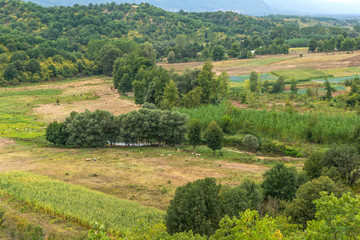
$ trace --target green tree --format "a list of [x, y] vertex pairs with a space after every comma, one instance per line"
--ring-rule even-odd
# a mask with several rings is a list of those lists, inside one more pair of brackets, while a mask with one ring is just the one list
[[320, 152], [315, 152], [313, 153], [312, 153], [306, 161], [305, 161], [303, 169], [310, 178], [313, 179], [320, 177], [323, 166], [324, 153]]
[[46, 140], [54, 144], [55, 145], [62, 145], [62, 146], [66, 145], [67, 140], [67, 136], [65, 133], [64, 124], [62, 123], [58, 123], [57, 121], [53, 121], [55, 122], [49, 124], [46, 129]]
[[[245, 212], [241, 213], [239, 218], [235, 218], [231, 219], [229, 216], [225, 216], [220, 223], [220, 229], [217, 230], [214, 235], [210, 237], [210, 240], [226, 240], [230, 239], [239, 240], [252, 240], [263, 239], [261, 240], [285, 239], [280, 229], [285, 226], [289, 226], [286, 219], [275, 219], [269, 216], [261, 217], [256, 211], [246, 210]], [[297, 230], [296, 226], [290, 226], [294, 229]]]
[[360, 238], [360, 227], [359, 229], [360, 221], [360, 196], [352, 197], [350, 193], [346, 193], [340, 198], [333, 194], [329, 196], [326, 192], [322, 192], [320, 198], [314, 202], [316, 209], [315, 220], [308, 222], [308, 226], [306, 229], [307, 234], [306, 239], [341, 239], [345, 240], [358, 239]]
[[333, 145], [326, 153], [323, 162], [323, 166], [329, 170], [336, 171], [339, 175], [342, 180], [347, 184], [351, 186], [355, 184], [360, 177], [360, 156], [356, 148], [350, 145]]
[[196, 146], [200, 144], [202, 139], [201, 136], [201, 122], [197, 119], [191, 119], [188, 124], [187, 130], [188, 129], [187, 135], [189, 144], [192, 146], [193, 146], [193, 152], [195, 152], [195, 150]]
[[331, 100], [332, 98], [332, 93], [336, 91], [333, 87], [332, 88], [330, 83], [326, 78], [326, 82], [324, 84], [326, 92], [326, 99]]
[[135, 100], [135, 104], [139, 104], [140, 105], [144, 104], [145, 92], [145, 84], [141, 81], [134, 81], [133, 84], [134, 96]]
[[252, 73], [251, 71], [250, 78], [250, 89], [253, 93], [254, 92], [258, 90], [259, 81], [259, 77], [258, 72], [257, 74], [254, 70]]
[[353, 84], [351, 86], [350, 96], [355, 94], [359, 92], [359, 89], [356, 83], [354, 81]]
[[273, 86], [272, 91], [272, 93], [282, 93], [285, 89], [285, 78], [282, 76], [280, 76]]
[[309, 43], [309, 50], [307, 51], [311, 52], [315, 52], [317, 48], [317, 41], [315, 39], [311, 39]]
[[290, 90], [292, 95], [294, 96], [297, 95], [298, 89], [297, 85], [297, 81], [295, 80], [291, 80]]
[[197, 107], [201, 105], [201, 100], [202, 92], [201, 87], [196, 87], [195, 89], [189, 92], [185, 95], [184, 96], [181, 101], [181, 105], [187, 108], [193, 108]]
[[121, 52], [117, 47], [111, 44], [105, 44], [101, 49], [99, 53], [99, 60], [105, 75], [110, 76], [112, 76], [113, 72], [114, 64], [115, 60], [120, 57], [122, 53]]
[[124, 93], [128, 92], [132, 90], [132, 80], [128, 74], [124, 74], [124, 75], [121, 79], [119, 83], [118, 91]]
[[167, 59], [168, 63], [172, 63], [176, 62], [176, 57], [174, 51], [170, 51], [167, 57]]
[[204, 139], [206, 142], [208, 147], [213, 150], [213, 154], [215, 157], [216, 150], [220, 150], [222, 148], [223, 140], [223, 135], [224, 135], [222, 130], [218, 123], [214, 121], [212, 121], [208, 126], [204, 134]]
[[13, 80], [13, 79], [18, 77], [19, 73], [17, 69], [15, 64], [13, 63], [9, 63], [11, 64], [8, 64], [5, 68], [3, 75], [5, 79], [10, 81]]
[[174, 81], [172, 80], [170, 80], [168, 84], [165, 86], [163, 100], [162, 104], [164, 109], [171, 108], [178, 106], [179, 104], [180, 99], [178, 89]]
[[341, 196], [341, 191], [331, 179], [323, 176], [313, 180], [299, 187], [296, 193], [296, 196], [291, 203], [288, 204], [285, 209], [285, 215], [290, 216], [292, 221], [296, 223], [301, 224], [305, 227], [307, 222], [314, 219], [316, 210], [315, 205], [313, 201], [320, 198], [320, 193], [325, 191], [329, 194], [334, 193], [337, 197]]
[[209, 103], [211, 97], [215, 97], [216, 92], [214, 92], [214, 89], [216, 89], [215, 77], [215, 73], [213, 71], [212, 73], [213, 66], [210, 62], [206, 62], [203, 66], [202, 70], [199, 75], [197, 81], [197, 85], [201, 87], [201, 99], [202, 103]]
[[228, 97], [229, 93], [229, 85], [231, 81], [229, 76], [226, 71], [222, 72], [220, 76], [219, 75], [217, 79], [218, 85], [218, 96], [222, 99]]
[[196, 234], [205, 235], [209, 236], [215, 232], [218, 227], [219, 222], [221, 218], [221, 201], [219, 196], [221, 185], [217, 185], [215, 179], [211, 178], [206, 178], [204, 179], [189, 183], [184, 186], [177, 188], [174, 198], [170, 202], [165, 219], [167, 228], [169, 233], [172, 234], [188, 231], [192, 231]]
[[226, 51], [225, 47], [221, 45], [215, 45], [212, 51], [212, 60], [215, 61], [220, 61], [224, 59], [225, 59], [225, 55]]
[[34, 74], [37, 73], [41, 72], [41, 67], [39, 61], [36, 59], [30, 59], [26, 66], [27, 70], [28, 71]]
[[291, 168], [285, 167], [284, 163], [277, 163], [274, 167], [267, 171], [263, 174], [264, 180], [261, 185], [262, 189], [263, 187], [265, 197], [269, 196], [275, 198], [285, 200], [292, 200], [295, 195], [297, 183], [296, 184], [297, 176], [296, 178], [297, 173], [295, 168]]

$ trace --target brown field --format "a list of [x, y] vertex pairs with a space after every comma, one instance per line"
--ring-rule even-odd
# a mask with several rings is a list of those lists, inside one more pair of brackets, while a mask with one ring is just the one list
[[[230, 76], [234, 76], [250, 74], [253, 70], [259, 73], [269, 73], [277, 70], [300, 69], [310, 68], [315, 69], [330, 69], [354, 67], [360, 67], [360, 51], [355, 51], [349, 54], [345, 52], [327, 53], [304, 53], [302, 58], [298, 53], [291, 53], [287, 55], [267, 56], [258, 56], [254, 59], [243, 59], [245, 60], [238, 59], [234, 60], [234, 59], [218, 62], [213, 62], [215, 72], [219, 75], [222, 71], [226, 71]], [[188, 68], [192, 69], [197, 68], [201, 68], [203, 64], [202, 62], [195, 63], [173, 63], [175, 64], [162, 63], [158, 64], [167, 69], [172, 69], [178, 72], [182, 71]]]
[[69, 104], [70, 103], [59, 103], [43, 104], [33, 109], [35, 114], [40, 117], [41, 121], [50, 122], [55, 120], [59, 121], [63, 121], [72, 111], [83, 112], [86, 110], [94, 111], [98, 109], [111, 112], [112, 114], [119, 115], [139, 108], [133, 101], [124, 97], [120, 97], [118, 91], [112, 88], [112, 82], [107, 79], [93, 78], [82, 81], [76, 81], [76, 82], [58, 85], [48, 85], [29, 87], [19, 88], [16, 90], [26, 90], [49, 89], [56, 89], [63, 90], [63, 96], [72, 96], [84, 94], [89, 94], [99, 97], [96, 100], [80, 101]]

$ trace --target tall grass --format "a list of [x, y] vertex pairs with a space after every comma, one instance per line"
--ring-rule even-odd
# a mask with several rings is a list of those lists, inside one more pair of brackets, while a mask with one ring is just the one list
[[307, 140], [319, 143], [342, 143], [351, 141], [351, 137], [355, 127], [360, 125], [360, 118], [354, 115], [349, 116], [335, 115], [331, 115], [320, 113], [305, 114], [275, 111], [244, 109], [239, 109], [231, 107], [229, 103], [224, 102], [218, 106], [209, 105], [200, 107], [196, 109], [179, 109], [177, 110], [188, 115], [190, 119], [195, 118], [199, 119], [202, 123], [204, 129], [213, 119], [221, 125], [224, 114], [230, 115], [234, 129], [238, 131], [243, 131], [250, 132], [254, 134], [284, 140]]
[[90, 190], [82, 187], [58, 181], [52, 180], [49, 178], [29, 173], [19, 172], [12, 172], [0, 174], [0, 191], [9, 195], [18, 201], [25, 202], [50, 214], [52, 214], [85, 226], [90, 226], [94, 222], [104, 223], [108, 231], [115, 235], [122, 236], [132, 232], [138, 225], [139, 221], [142, 220], [148, 223], [157, 223], [162, 221], [164, 215], [162, 211], [144, 206], [95, 191]]

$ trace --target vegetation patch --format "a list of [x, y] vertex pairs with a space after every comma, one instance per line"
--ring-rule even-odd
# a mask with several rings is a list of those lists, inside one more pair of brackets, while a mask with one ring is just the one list
[[108, 231], [115, 235], [125, 235], [131, 232], [138, 224], [139, 220], [143, 220], [147, 223], [157, 223], [162, 221], [164, 213], [159, 210], [153, 208], [143, 207], [138, 204], [123, 200], [98, 192], [81, 187], [50, 179], [50, 178], [29, 173], [19, 172], [4, 173], [0, 175], [0, 187], [2, 192], [15, 198], [16, 200], [27, 203], [44, 211], [71, 221], [90, 227], [93, 222], [99, 222], [105, 224]]

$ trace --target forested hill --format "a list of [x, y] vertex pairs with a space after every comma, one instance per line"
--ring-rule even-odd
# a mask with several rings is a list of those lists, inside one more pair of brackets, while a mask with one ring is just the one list
[[73, 6], [74, 4], [87, 5], [91, 3], [94, 4], [101, 4], [113, 2], [118, 3], [134, 3], [139, 4], [143, 2], [146, 2], [166, 10], [172, 11], [176, 11], [184, 10], [190, 12], [209, 12], [221, 10], [224, 11], [230, 11], [242, 13], [252, 15], [266, 15], [271, 14], [276, 12], [276, 10], [272, 8], [262, 0], [254, 0], [250, 1], [246, 0], [230, 0], [226, 1], [220, 0], [184, 0], [180, 1], [174, 0], [130, 0], [85, 0], [62, 0], [58, 1], [54, 0], [30, 0], [33, 2], [39, 4], [43, 6]]

